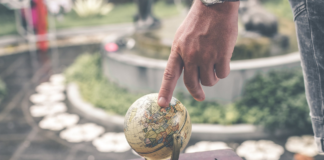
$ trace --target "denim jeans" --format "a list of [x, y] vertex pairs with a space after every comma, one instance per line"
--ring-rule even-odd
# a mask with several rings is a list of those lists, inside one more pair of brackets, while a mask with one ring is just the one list
[[294, 14], [294, 19], [297, 31], [299, 47], [300, 51], [305, 84], [307, 101], [310, 109], [310, 114], [312, 122], [315, 139], [317, 145], [320, 152], [324, 152], [324, 84], [324, 0], [289, 0]]

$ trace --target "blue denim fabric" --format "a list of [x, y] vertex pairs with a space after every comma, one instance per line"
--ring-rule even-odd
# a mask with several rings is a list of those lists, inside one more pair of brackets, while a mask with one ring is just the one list
[[324, 86], [324, 0], [290, 0], [291, 5], [294, 15], [294, 19], [297, 31], [298, 38], [299, 48], [301, 54], [302, 66], [304, 75], [306, 94], [307, 99], [310, 110], [310, 114], [312, 122], [315, 139], [319, 152], [324, 152]]

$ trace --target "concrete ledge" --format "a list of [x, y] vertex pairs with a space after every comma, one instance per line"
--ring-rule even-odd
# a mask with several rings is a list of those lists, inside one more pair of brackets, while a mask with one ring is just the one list
[[[191, 139], [198, 141], [206, 140], [219, 141], [231, 140], [231, 141], [235, 140], [260, 139], [268, 138], [274, 136], [281, 136], [289, 134], [288, 132], [278, 132], [275, 134], [269, 134], [261, 127], [249, 124], [242, 124], [227, 126], [222, 125], [206, 124], [192, 124], [192, 134]], [[75, 111], [82, 116], [96, 123], [104, 126], [110, 128], [114, 129], [118, 132], [123, 132], [123, 127], [124, 117], [115, 115], [110, 115], [102, 109], [94, 107], [93, 105], [89, 103], [84, 101], [81, 97], [78, 87], [75, 83], [70, 83], [67, 88], [67, 96], [70, 103], [73, 111]]]
[[[106, 37], [102, 44], [102, 66], [104, 74], [108, 79], [127, 89], [131, 92], [140, 93], [158, 92], [162, 82], [163, 74], [167, 64], [167, 60], [155, 59], [132, 54], [127, 51], [121, 50], [114, 53], [106, 52], [104, 49], [104, 45], [111, 42], [114, 42], [120, 38], [132, 33], [131, 29], [129, 32], [117, 33], [113, 35]], [[301, 68], [300, 59], [300, 54], [297, 52], [271, 57], [243, 60], [231, 61], [230, 65], [231, 69], [230, 73], [226, 79], [220, 81], [212, 87], [202, 86], [206, 96], [206, 101], [216, 101], [223, 104], [232, 102], [240, 98], [243, 93], [245, 84], [252, 78], [259, 73], [266, 73], [275, 70], [287, 70]], [[183, 75], [181, 75], [176, 86], [175, 92], [182, 92], [190, 96], [183, 81]]]
[[299, 52], [295, 52], [293, 53], [282, 55], [271, 57], [259, 58], [255, 59], [243, 60], [231, 61], [230, 65], [231, 69], [231, 71], [240, 70], [256, 69], [261, 68], [266, 68], [271, 67], [282, 66], [296, 63], [300, 63], [300, 56]]

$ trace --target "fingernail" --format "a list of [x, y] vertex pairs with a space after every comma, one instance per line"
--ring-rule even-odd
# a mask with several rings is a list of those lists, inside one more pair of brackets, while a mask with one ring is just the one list
[[166, 99], [164, 97], [160, 97], [158, 101], [158, 102], [161, 107], [165, 107], [167, 102], [166, 103]]
[[198, 101], [202, 101], [206, 98], [199, 96], [201, 97], [197, 97], [196, 100]]

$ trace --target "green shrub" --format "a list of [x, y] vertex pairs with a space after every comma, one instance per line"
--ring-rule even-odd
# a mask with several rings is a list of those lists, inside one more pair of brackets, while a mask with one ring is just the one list
[[262, 125], [271, 130], [280, 129], [284, 129], [300, 131], [309, 131], [311, 128], [311, 124], [309, 116], [309, 109], [306, 101], [303, 77], [301, 70], [280, 71], [272, 72], [266, 75], [258, 75], [246, 84], [242, 99], [236, 103], [237, 109], [241, 116], [240, 121], [243, 122]]
[[100, 55], [98, 54], [92, 55], [86, 54], [77, 58], [74, 64], [71, 65], [65, 72], [66, 77], [68, 82], [73, 82], [77, 83], [80, 88], [81, 94], [85, 100], [100, 108], [104, 109], [110, 113], [124, 115], [129, 107], [139, 96], [128, 93], [126, 90], [119, 87], [113, 83], [108, 81], [107, 79], [103, 77], [102, 72], [100, 68]]
[[[178, 93], [176, 96], [186, 107], [190, 114], [192, 123], [201, 123], [222, 124], [226, 125], [242, 123], [247, 123], [261, 125], [270, 130], [286, 129], [296, 131], [311, 131], [311, 125], [309, 115], [309, 111], [305, 96], [304, 89], [303, 76], [301, 70], [286, 71], [281, 71], [271, 72], [265, 75], [260, 74], [250, 80], [246, 85], [242, 98], [234, 103], [226, 105], [221, 105], [216, 102], [197, 102], [190, 96], [186, 96], [182, 93]], [[65, 72], [68, 82], [75, 82], [79, 85], [81, 93], [84, 99], [96, 106], [104, 109], [108, 112], [114, 114], [125, 115], [128, 108], [135, 100], [142, 96], [132, 94], [114, 84], [106, 79], [102, 74], [100, 60], [100, 55], [94, 55], [86, 54], [79, 57]]]
[[235, 107], [233, 104], [226, 105], [226, 106], [218, 104], [217, 102], [209, 102], [205, 101], [201, 102], [198, 102], [195, 100], [190, 96], [185, 96], [181, 93], [178, 93], [176, 97], [185, 105], [190, 115], [192, 123], [202, 123], [221, 124], [228, 125], [237, 123], [239, 119], [240, 116]]

